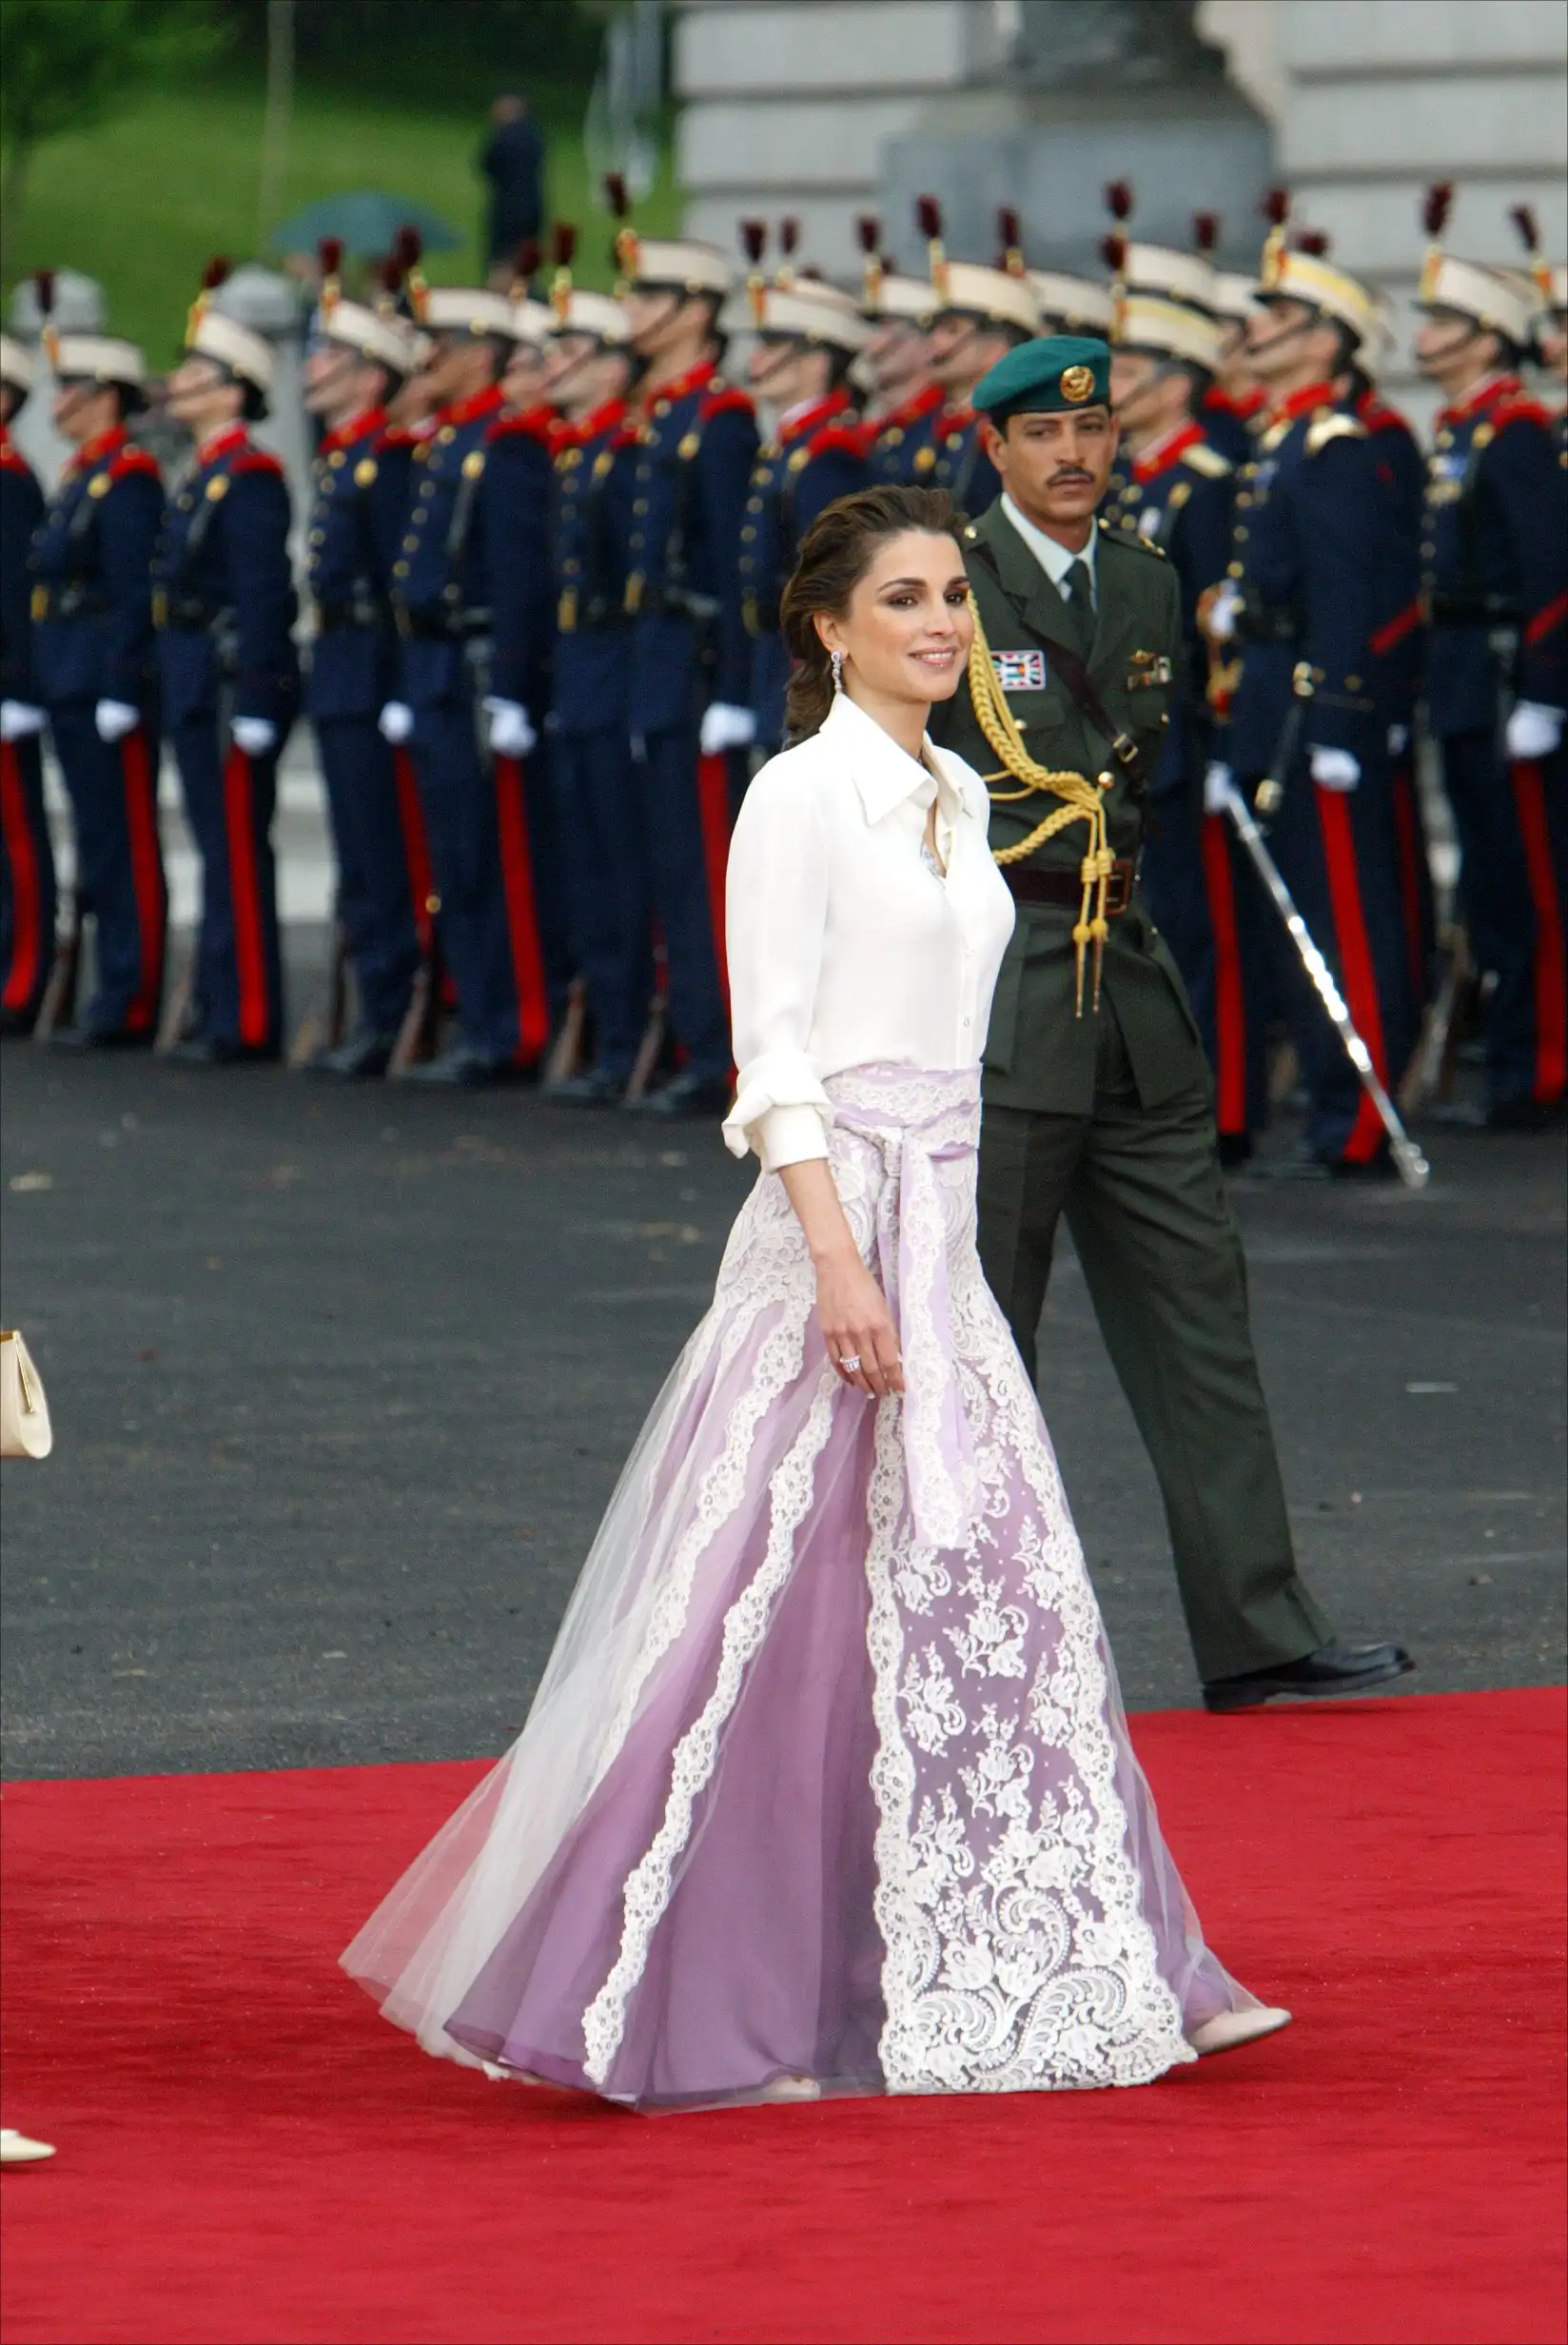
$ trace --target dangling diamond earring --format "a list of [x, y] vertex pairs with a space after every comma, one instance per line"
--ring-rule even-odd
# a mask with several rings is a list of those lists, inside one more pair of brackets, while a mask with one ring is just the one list
[[834, 649], [831, 656], [833, 689], [835, 696], [843, 692], [843, 677], [844, 654], [840, 649]]

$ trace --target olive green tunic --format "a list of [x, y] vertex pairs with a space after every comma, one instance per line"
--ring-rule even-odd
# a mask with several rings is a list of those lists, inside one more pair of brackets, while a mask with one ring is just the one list
[[[999, 977], [985, 1056], [978, 1235], [983, 1265], [1031, 1373], [1058, 1219], [1065, 1211], [1105, 1338], [1160, 1480], [1188, 1627], [1205, 1682], [1297, 1659], [1327, 1643], [1331, 1628], [1297, 1577], [1278, 1461], [1250, 1335], [1244, 1254], [1217, 1156], [1208, 1070], [1181, 979], [1164, 941], [1135, 896], [1130, 910], [1108, 920], [1095, 1001], [1093, 946], [1086, 949], [1081, 1005], [1075, 910], [1023, 902]], [[1143, 839], [1144, 800], [1063, 684], [1055, 653], [1079, 648], [1107, 718], [1139, 747], [1143, 771], [1153, 774], [1182, 639], [1178, 581], [1159, 551], [1101, 523], [1096, 554], [1097, 611], [1092, 645], [1080, 649], [1075, 614], [997, 503], [970, 528], [969, 574], [980, 624], [1029, 761], [1096, 785], [1111, 855], [1135, 861]], [[971, 763], [992, 789], [992, 852], [1015, 846], [1062, 802], [1051, 795], [1026, 795], [985, 729], [969, 685], [932, 711], [932, 737]], [[1031, 850], [1024, 867], [1078, 872], [1091, 834], [1077, 820]]]

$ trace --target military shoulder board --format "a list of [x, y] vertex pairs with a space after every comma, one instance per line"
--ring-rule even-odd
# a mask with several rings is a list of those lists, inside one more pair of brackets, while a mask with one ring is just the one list
[[1045, 654], [1036, 648], [990, 652], [991, 661], [999, 686], [1004, 694], [1023, 693], [1043, 691], [1047, 687], [1048, 677]]

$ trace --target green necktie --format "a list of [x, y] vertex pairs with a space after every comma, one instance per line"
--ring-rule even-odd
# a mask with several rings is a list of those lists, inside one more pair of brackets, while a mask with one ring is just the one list
[[1079, 650], [1087, 656], [1093, 642], [1096, 623], [1090, 573], [1088, 564], [1080, 558], [1073, 561], [1067, 571], [1064, 581], [1067, 598], [1074, 617]]

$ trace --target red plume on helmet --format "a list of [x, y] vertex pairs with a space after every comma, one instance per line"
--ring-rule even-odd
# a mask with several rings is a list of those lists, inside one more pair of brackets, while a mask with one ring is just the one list
[[319, 297], [319, 305], [323, 318], [329, 318], [341, 297], [340, 274], [343, 251], [343, 240], [335, 237], [323, 237], [319, 241], [318, 255], [322, 280]]
[[1304, 229], [1298, 236], [1298, 249], [1303, 254], [1317, 258], [1326, 258], [1330, 250], [1331, 240], [1326, 232], [1315, 229]]
[[1128, 181], [1120, 179], [1107, 184], [1104, 192], [1104, 201], [1113, 219], [1124, 223], [1130, 217], [1133, 207], [1133, 188]]
[[1548, 303], [1552, 303], [1554, 295], [1552, 272], [1542, 254], [1538, 220], [1534, 208], [1528, 205], [1522, 204], [1510, 207], [1510, 217], [1529, 260], [1531, 277], [1538, 290]]
[[197, 328], [213, 294], [227, 279], [231, 272], [231, 264], [225, 256], [215, 256], [206, 263], [202, 275], [201, 288], [187, 314], [186, 341], [193, 341]]
[[748, 218], [739, 224], [742, 249], [748, 261], [747, 290], [753, 325], [760, 329], [764, 322], [766, 310], [766, 282], [762, 266], [767, 246], [768, 233], [766, 222]]
[[1193, 240], [1196, 250], [1205, 255], [1211, 254], [1218, 247], [1221, 230], [1221, 221], [1216, 213], [1201, 210], [1193, 215]]
[[382, 261], [378, 271], [381, 289], [377, 299], [377, 309], [385, 314], [394, 313], [403, 282], [404, 265], [395, 249]]
[[1290, 207], [1290, 194], [1287, 188], [1281, 187], [1269, 188], [1263, 201], [1262, 207], [1263, 215], [1272, 228], [1283, 228], [1288, 219]]
[[862, 214], [856, 220], [857, 240], [863, 256], [863, 296], [865, 306], [873, 312], [880, 307], [882, 285], [887, 266], [880, 253], [881, 223], [877, 215]]
[[872, 255], [879, 251], [881, 241], [881, 224], [877, 216], [863, 214], [858, 217], [856, 223], [856, 233], [859, 246], [863, 254]]
[[1427, 189], [1422, 204], [1422, 226], [1427, 236], [1434, 241], [1441, 236], [1448, 223], [1452, 210], [1454, 196], [1453, 182], [1433, 183]]
[[1126, 268], [1128, 246], [1127, 238], [1119, 232], [1113, 230], [1102, 240], [1101, 252], [1105, 264], [1114, 277], [1121, 279]]
[[927, 240], [931, 282], [939, 299], [945, 300], [948, 292], [948, 266], [943, 242], [943, 225], [941, 206], [935, 197], [921, 194], [916, 201], [916, 218], [921, 232]]
[[517, 301], [531, 297], [533, 280], [539, 272], [542, 259], [542, 248], [539, 238], [527, 238], [520, 241], [516, 249], [509, 293], [512, 300]]
[[794, 284], [796, 276], [794, 259], [800, 244], [800, 224], [794, 216], [786, 216], [778, 225], [778, 242], [781, 258], [780, 265], [774, 275], [774, 284], [778, 288], [787, 289]]
[[559, 324], [566, 325], [573, 286], [572, 266], [577, 245], [577, 229], [574, 224], [557, 221], [553, 232], [554, 273], [550, 290], [550, 301]]
[[639, 261], [638, 238], [631, 226], [631, 203], [625, 176], [617, 171], [605, 174], [602, 184], [606, 206], [614, 218], [620, 224], [613, 240], [612, 258], [618, 272], [624, 277], [635, 276]]
[[56, 286], [56, 272], [50, 268], [35, 271], [32, 282], [35, 301], [41, 320], [51, 316], [54, 305]]
[[405, 225], [398, 230], [393, 251], [401, 265], [405, 280], [409, 306], [416, 321], [422, 325], [427, 314], [428, 289], [420, 266], [422, 253], [422, 234], [413, 225]]
[[1008, 273], [1019, 277], [1025, 274], [1020, 214], [1014, 207], [1001, 207], [997, 213], [997, 228], [999, 246], [998, 266]]

